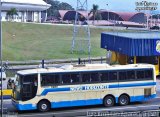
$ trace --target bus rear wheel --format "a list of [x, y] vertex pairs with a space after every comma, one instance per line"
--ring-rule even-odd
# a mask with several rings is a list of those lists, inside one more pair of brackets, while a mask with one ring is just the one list
[[119, 105], [124, 106], [129, 104], [129, 97], [126, 95], [121, 95], [119, 98]]
[[115, 103], [115, 101], [113, 97], [111, 96], [106, 96], [103, 101], [103, 105], [106, 107], [109, 107], [114, 105]]
[[48, 101], [42, 100], [44, 101], [40, 101], [38, 104], [38, 110], [41, 112], [46, 112], [50, 110], [50, 103]]

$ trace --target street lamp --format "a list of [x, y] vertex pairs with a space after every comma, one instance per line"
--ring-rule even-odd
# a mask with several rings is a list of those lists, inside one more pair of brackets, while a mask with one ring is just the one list
[[2, 88], [3, 90], [2, 83], [3, 85], [2, 72], [2, 63], [3, 65], [2, 60], [2, 18], [1, 14], [2, 6], [1, 0], [0, 1], [0, 58], [1, 72], [1, 86], [0, 84], [1, 92], [1, 117], [2, 117], [3, 113], [3, 93], [2, 90], [3, 92]]

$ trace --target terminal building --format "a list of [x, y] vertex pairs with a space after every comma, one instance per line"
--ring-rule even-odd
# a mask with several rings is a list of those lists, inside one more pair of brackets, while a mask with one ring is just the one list
[[[104, 10], [99, 10], [98, 13], [99, 13], [101, 17], [100, 19], [95, 21], [94, 24], [94, 25], [105, 26], [115, 26], [132, 27], [142, 28], [144, 27], [149, 28], [155, 26], [159, 26], [160, 28], [160, 16], [159, 14], [153, 15], [141, 12], [119, 12]], [[76, 11], [74, 10], [59, 10], [59, 18], [63, 20], [63, 21], [67, 21], [70, 22], [75, 20]], [[93, 14], [87, 15], [91, 12], [87, 11], [77, 11], [80, 20], [83, 21], [88, 18], [89, 19], [88, 24], [92, 24], [94, 17], [93, 19]]]
[[13, 8], [15, 8], [17, 12], [18, 15], [14, 15], [13, 17], [13, 21], [20, 22], [40, 22], [47, 17], [47, 14], [43, 15], [43, 18], [42, 15], [42, 11], [46, 10], [52, 5], [48, 4], [42, 0], [1, 0], [2, 7], [1, 11], [2, 21], [9, 21], [9, 19], [7, 15], [7, 12], [11, 10]]

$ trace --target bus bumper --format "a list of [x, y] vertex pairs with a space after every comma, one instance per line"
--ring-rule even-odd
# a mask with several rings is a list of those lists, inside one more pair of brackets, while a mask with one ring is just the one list
[[12, 99], [12, 103], [13, 105], [16, 109], [21, 111], [26, 110], [36, 110], [37, 108], [38, 107], [34, 104], [19, 104], [19, 102], [16, 102], [16, 101]]

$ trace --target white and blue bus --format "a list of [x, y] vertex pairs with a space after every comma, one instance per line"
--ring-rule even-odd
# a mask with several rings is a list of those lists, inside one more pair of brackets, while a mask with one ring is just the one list
[[146, 101], [155, 97], [156, 97], [156, 76], [155, 69], [153, 65], [145, 64], [141, 64], [119, 65], [112, 66], [105, 64], [88, 64], [84, 65], [74, 65], [76, 66], [70, 65], [65, 67], [57, 68], [43, 68], [27, 70], [17, 71], [17, 77], [15, 87], [13, 90], [12, 102], [15, 107], [19, 110], [33, 110], [37, 109], [43, 112], [50, 110], [52, 108], [70, 107], [77, 106], [81, 106], [102, 104], [107, 107], [115, 105], [117, 103], [120, 105], [126, 105], [131, 102], [142, 101]]

